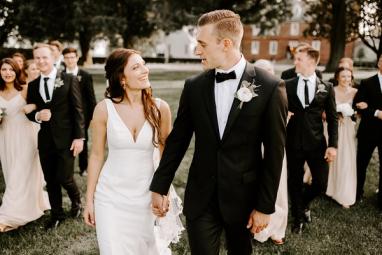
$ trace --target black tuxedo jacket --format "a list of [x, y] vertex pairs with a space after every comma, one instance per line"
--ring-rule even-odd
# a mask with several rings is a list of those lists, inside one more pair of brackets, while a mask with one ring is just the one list
[[82, 99], [83, 110], [85, 122], [85, 128], [87, 129], [89, 126], [92, 119], [93, 112], [95, 107], [97, 103], [95, 95], [92, 76], [87, 72], [85, 70], [79, 69], [77, 76], [79, 83]]
[[367, 79], [361, 81], [359, 88], [354, 100], [354, 107], [356, 110], [355, 104], [359, 102], [365, 102], [369, 105], [365, 110], [356, 109], [361, 115], [361, 121], [358, 130], [357, 137], [360, 139], [373, 140], [377, 140], [382, 141], [382, 120], [381, 120], [374, 116], [376, 110], [382, 110], [382, 97], [381, 86], [379, 82], [378, 75], [375, 75]]
[[[281, 79], [286, 80], [287, 80], [297, 77], [297, 74], [295, 70], [295, 67], [288, 69], [282, 72], [281, 75]], [[322, 81], [322, 74], [320, 70], [315, 70], [315, 72], [318, 78], [320, 78]]]
[[61, 149], [65, 149], [70, 148], [73, 139], [85, 137], [84, 132], [84, 120], [82, 106], [82, 100], [78, 80], [72, 75], [57, 72], [57, 76], [65, 82], [62, 86], [55, 88], [52, 95], [52, 100], [46, 104], [40, 94], [39, 89], [41, 76], [32, 81], [28, 85], [28, 89], [27, 104], [36, 104], [37, 108], [36, 110], [26, 115], [31, 121], [35, 121], [35, 114], [42, 109], [50, 109], [51, 113], [51, 117], [50, 121], [41, 123], [41, 127], [38, 134], [38, 147], [40, 150]]
[[[246, 221], [254, 208], [261, 212], [269, 214], [274, 212], [274, 208], [278, 187], [284, 153], [287, 106], [285, 87], [283, 82], [265, 71], [247, 63], [245, 71], [239, 84], [244, 80], [261, 86], [256, 89], [257, 97], [239, 107], [240, 102], [236, 97], [232, 105], [222, 139], [219, 135], [214, 94], [214, 70], [207, 71], [186, 81], [181, 97], [174, 127], [167, 140], [163, 155], [150, 187], [152, 191], [166, 195], [177, 169], [188, 147], [193, 134], [195, 134], [195, 150], [190, 168], [184, 201], [184, 214], [190, 219], [195, 219], [204, 212], [211, 200], [217, 198], [222, 215], [227, 222]], [[261, 150], [262, 142], [264, 146], [264, 159]]]
[[[322, 146], [323, 143], [326, 143], [324, 135], [323, 126], [322, 114], [325, 110], [326, 116], [326, 120], [328, 124], [328, 133], [329, 137], [328, 142], [328, 147], [337, 147], [338, 133], [338, 116], [336, 110], [335, 96], [333, 87], [331, 83], [326, 83], [317, 78], [315, 97], [307, 108], [304, 108], [297, 95], [298, 77], [286, 81], [286, 87], [288, 99], [288, 110], [294, 114], [290, 119], [287, 128], [287, 147], [296, 150], [315, 150]], [[317, 89], [321, 87], [323, 88], [321, 90]]]

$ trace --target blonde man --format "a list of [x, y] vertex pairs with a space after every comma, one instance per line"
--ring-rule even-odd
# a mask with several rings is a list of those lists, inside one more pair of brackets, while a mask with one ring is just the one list
[[[291, 211], [294, 221], [292, 228], [292, 233], [301, 234], [305, 227], [305, 223], [310, 222], [311, 218], [309, 207], [310, 202], [318, 195], [325, 193], [327, 186], [329, 168], [327, 164], [335, 159], [338, 135], [338, 128], [336, 106], [333, 87], [331, 83], [325, 83], [316, 75], [315, 71], [319, 58], [319, 52], [310, 46], [298, 48], [296, 53], [294, 62], [296, 67], [296, 72], [300, 74], [298, 77], [286, 81], [286, 85], [288, 98], [288, 109], [292, 114], [287, 127], [287, 139], [286, 146], [288, 181], [288, 186], [291, 204]], [[312, 173], [312, 184], [304, 189], [303, 187], [304, 165], [306, 161]], [[322, 114], [325, 110], [328, 126], [329, 144], [327, 145], [323, 130]]]
[[[188, 235], [192, 254], [219, 254], [221, 232], [225, 231], [228, 254], [250, 255], [252, 251], [251, 242], [254, 233], [258, 233], [268, 225], [269, 217], [275, 210], [275, 203], [282, 165], [285, 139], [285, 130], [287, 111], [287, 105], [284, 83], [260, 68], [256, 68], [245, 60], [240, 50], [240, 46], [243, 34], [243, 26], [238, 15], [228, 10], [218, 10], [204, 14], [199, 18], [198, 25], [196, 54], [200, 57], [205, 72], [186, 80], [173, 130], [168, 138], [163, 155], [150, 187], [153, 192], [153, 211], [165, 211], [164, 197], [167, 193], [176, 171], [188, 147], [193, 135], [195, 135], [195, 150], [189, 173], [185, 196], [184, 213], [186, 217]], [[264, 144], [264, 159], [261, 150], [261, 144]]]

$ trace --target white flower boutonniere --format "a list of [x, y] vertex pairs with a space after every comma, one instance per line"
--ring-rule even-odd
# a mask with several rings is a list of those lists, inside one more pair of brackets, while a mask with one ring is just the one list
[[54, 85], [54, 89], [60, 88], [60, 87], [64, 85], [64, 81], [59, 77], [57, 78], [56, 79]]
[[77, 75], [77, 78], [80, 83], [82, 79], [82, 76], [81, 75]]
[[239, 89], [235, 94], [235, 98], [237, 98], [241, 101], [239, 107], [241, 110], [243, 103], [248, 102], [252, 100], [252, 98], [257, 97], [258, 95], [255, 90], [262, 85], [255, 85], [254, 83], [254, 79], [251, 84], [249, 82], [244, 80], [241, 84]]
[[326, 88], [324, 84], [319, 84], [317, 90], [316, 94], [321, 93], [327, 93], [328, 91], [327, 92]]

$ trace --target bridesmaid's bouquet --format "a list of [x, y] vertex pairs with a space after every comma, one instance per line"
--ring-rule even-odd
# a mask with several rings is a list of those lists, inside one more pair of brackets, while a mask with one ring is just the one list
[[0, 108], [0, 125], [2, 122], [5, 115], [6, 117], [6, 108]]

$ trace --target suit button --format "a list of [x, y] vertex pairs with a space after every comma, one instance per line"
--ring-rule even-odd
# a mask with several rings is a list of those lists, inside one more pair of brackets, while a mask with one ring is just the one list
[[210, 177], [212, 178], [210, 179], [215, 180], [216, 178], [216, 176], [214, 175]]

